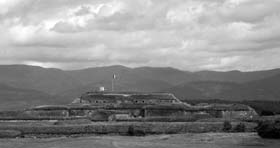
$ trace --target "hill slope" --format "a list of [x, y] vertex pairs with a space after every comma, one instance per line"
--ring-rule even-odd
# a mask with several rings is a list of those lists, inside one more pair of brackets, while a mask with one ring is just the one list
[[38, 91], [12, 87], [5, 84], [0, 84], [0, 110], [15, 110], [22, 109], [38, 105], [43, 104], [59, 104], [64, 103], [63, 101], [58, 99], [54, 96]]
[[22, 65], [1, 65], [0, 68], [0, 83], [1, 83], [18, 88], [32, 89], [42, 91], [51, 94], [55, 94], [68, 89], [74, 88], [80, 85], [81, 85], [79, 81], [76, 80], [65, 72], [61, 70], [57, 69], [48, 69], [39, 67]]
[[270, 70], [258, 71], [249, 72], [233, 71], [222, 72], [212, 71], [203, 71], [195, 72], [194, 75], [201, 81], [214, 81], [227, 82], [244, 83], [252, 81], [259, 80], [270, 77], [280, 74], [280, 69], [274, 69]]
[[0, 65], [0, 96], [2, 104], [0, 108], [4, 108], [7, 106], [17, 107], [18, 106], [28, 106], [30, 101], [33, 104], [67, 103], [71, 102], [74, 98], [78, 97], [83, 93], [87, 91], [93, 90], [101, 86], [105, 86], [107, 90], [111, 90], [111, 82], [113, 74], [117, 75], [115, 82], [115, 90], [118, 91], [166, 91], [175, 93], [179, 98], [186, 99], [213, 99], [238, 100], [280, 100], [280, 69], [269, 70], [265, 71], [247, 72], [234, 71], [224, 72], [207, 71], [195, 72], [187, 72], [168, 67], [156, 68], [158, 67], [148, 67], [130, 68], [118, 65], [114, 66], [101, 67], [91, 68], [79, 70], [65, 71], [58, 69], [49, 69], [40, 67], [23, 65]]
[[160, 81], [171, 84], [172, 85], [176, 85], [180, 84], [184, 82], [188, 82], [192, 81], [197, 80], [197, 76], [193, 75], [193, 73], [189, 73], [172, 68], [166, 67], [167, 68], [148, 67], [130, 68], [122, 66], [117, 65], [115, 66], [100, 67], [85, 69], [81, 70], [67, 71], [69, 75], [85, 84], [87, 84], [101, 81], [110, 80], [112, 79], [113, 73], [117, 75], [118, 80], [122, 81], [136, 81], [136, 82], [140, 80], [151, 80]]
[[211, 81], [200, 81], [187, 83], [170, 88], [165, 90], [166, 91], [174, 93], [178, 97], [184, 100], [188, 100], [205, 99], [203, 100], [212, 99], [218, 99], [231, 101], [254, 100], [260, 100], [265, 101], [272, 100], [276, 100], [280, 101], [280, 75], [276, 75], [271, 77], [255, 81], [240, 84], [240, 83], [227, 82]]
[[[94, 86], [104, 81], [111, 81], [113, 73], [117, 75], [117, 79], [116, 81], [123, 85], [130, 84], [122, 87], [138, 90], [137, 84], [143, 85], [139, 87], [144, 90], [148, 90], [151, 89], [151, 91], [158, 90], [165, 88], [166, 85], [174, 86], [195, 81], [213, 81], [226, 82], [243, 83], [258, 80], [280, 74], [280, 70], [277, 69], [265, 71], [249, 72], [241, 72], [237, 71], [223, 72], [206, 71], [196, 72], [187, 72], [168, 67], [156, 68], [158, 67], [148, 67], [130, 68], [122, 66], [112, 66], [91, 68], [79, 70], [67, 71], [56, 69], [50, 69], [33, 66], [21, 65], [0, 65], [0, 83], [19, 88], [33, 89], [51, 94], [61, 94], [59, 93], [90, 85]], [[131, 83], [138, 83], [132, 86], [136, 88], [131, 88]], [[139, 82], [145, 82], [146, 87], [142, 84]], [[158, 83], [158, 85], [154, 85], [154, 83]], [[161, 82], [163, 86], [159, 86]], [[147, 83], [151, 81], [150, 85]]]
[[[173, 86], [165, 82], [154, 80], [143, 79], [141, 80], [132, 81], [128, 81], [120, 80], [115, 82], [115, 91], [129, 91], [148, 92], [157, 92], [171, 87]], [[68, 98], [72, 99], [78, 97], [82, 96], [80, 95], [88, 91], [91, 91], [96, 90], [100, 87], [102, 86], [106, 88], [108, 88], [109, 91], [111, 91], [111, 81], [107, 81], [105, 80], [103, 81], [97, 82], [90, 84], [85, 85], [81, 87], [73, 88], [75, 89], [68, 90], [59, 94], [60, 97], [64, 98]]]

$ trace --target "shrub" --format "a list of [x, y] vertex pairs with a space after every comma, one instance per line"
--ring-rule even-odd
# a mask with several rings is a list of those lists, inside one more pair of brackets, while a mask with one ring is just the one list
[[[198, 122], [223, 122], [227, 119], [221, 118], [207, 118], [205, 119], [200, 119], [196, 121]], [[235, 119], [231, 119], [231, 122], [237, 122], [240, 120]]]
[[131, 136], [145, 136], [146, 134], [146, 132], [142, 129], [134, 127], [136, 126], [130, 125], [128, 128], [128, 135]]
[[89, 116], [92, 121], [108, 121], [110, 115], [111, 115], [113, 114], [109, 111], [103, 110], [99, 110], [92, 112]]
[[192, 122], [197, 121], [197, 118], [193, 116], [183, 116], [175, 117], [177, 116], [172, 117], [166, 116], [168, 117], [157, 116], [153, 116], [155, 117], [146, 117], [145, 116], [144, 121], [151, 122]]
[[86, 124], [90, 124], [93, 122], [91, 120], [87, 119], [75, 119], [71, 120], [60, 120], [55, 122], [54, 125], [77, 125]]
[[263, 138], [280, 139], [280, 121], [278, 120], [265, 120], [267, 121], [263, 121], [259, 122], [259, 124], [257, 128], [258, 135]]
[[234, 129], [234, 132], [245, 132], [246, 131], [246, 127], [244, 123], [240, 123], [236, 125]]
[[13, 138], [20, 137], [21, 136], [21, 132], [16, 130], [0, 130], [0, 138]]
[[223, 131], [227, 132], [231, 130], [232, 128], [231, 122], [229, 121], [224, 121], [223, 126]]
[[271, 116], [275, 115], [274, 112], [268, 110], [264, 110], [260, 112], [262, 113], [259, 115], [264, 116]]

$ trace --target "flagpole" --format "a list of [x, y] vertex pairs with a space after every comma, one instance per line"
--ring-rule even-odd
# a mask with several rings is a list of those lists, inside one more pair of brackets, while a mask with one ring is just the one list
[[114, 74], [113, 73], [112, 82], [112, 93], [114, 90], [114, 80], [116, 79], [116, 75]]
[[112, 93], [114, 90], [114, 77], [112, 80]]

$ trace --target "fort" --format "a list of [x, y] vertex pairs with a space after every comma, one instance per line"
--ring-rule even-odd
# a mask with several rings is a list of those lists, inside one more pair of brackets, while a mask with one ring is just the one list
[[64, 105], [46, 105], [38, 106], [20, 111], [4, 111], [0, 112], [0, 131], [3, 133], [9, 132], [6, 135], [17, 133], [15, 137], [19, 135], [40, 135], [44, 134], [51, 135], [94, 134], [126, 134], [137, 133], [154, 134], [174, 133], [197, 132], [219, 132], [223, 131], [223, 121], [229, 121], [236, 126], [241, 123], [246, 127], [246, 131], [254, 131], [256, 124], [247, 122], [258, 116], [254, 109], [246, 105], [238, 104], [204, 104], [192, 105], [182, 102], [172, 94], [168, 93], [117, 92], [88, 92], [81, 95], [81, 97], [75, 99], [70, 104]]
[[[20, 113], [21, 115], [15, 116], [21, 118], [40, 119], [44, 118], [49, 119], [57, 119], [61, 118], [65, 119], [72, 118], [87, 118], [93, 121], [141, 121], [149, 120], [157, 121], [155, 120], [164, 121], [189, 121], [208, 118], [219, 118], [231, 120], [234, 119], [245, 120], [249, 120], [258, 115], [257, 114], [254, 109], [246, 105], [240, 104], [201, 104], [193, 106], [189, 104], [182, 102], [172, 94], [168, 93], [150, 93], [128, 92], [88, 92], [76, 99], [71, 103], [67, 105], [44, 105], [31, 108], [25, 110]], [[0, 117], [5, 119], [5, 112], [0, 112]], [[6, 118], [11, 118], [14, 116], [6, 116]]]

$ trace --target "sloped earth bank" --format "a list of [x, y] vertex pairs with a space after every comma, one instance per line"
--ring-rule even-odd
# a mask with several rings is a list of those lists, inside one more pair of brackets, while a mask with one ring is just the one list
[[152, 135], [143, 137], [127, 136], [94, 136], [70, 138], [63, 137], [55, 138], [44, 138], [40, 139], [32, 138], [8, 139], [0, 139], [0, 147], [3, 148], [68, 148], [185, 148], [183, 147], [190, 148], [259, 148], [263, 147], [270, 148], [278, 148], [280, 144], [280, 140], [276, 140], [264, 139], [260, 138], [256, 133], [201, 133], [199, 134], [190, 133], [186, 134], [164, 135]]
[[[95, 122], [83, 124], [65, 124], [67, 125], [59, 124], [57, 125], [53, 123], [49, 122], [21, 122], [0, 122], [0, 132], [7, 132], [2, 136], [9, 135], [9, 133], [14, 133], [14, 131], [19, 131], [21, 134], [21, 136], [46, 134], [49, 135], [62, 135], [85, 134], [107, 134], [130, 135], [139, 135], [162, 134], [172, 134], [195, 133], [218, 132], [222, 132], [224, 127], [223, 122]], [[244, 126], [247, 127], [245, 131], [250, 132], [255, 131], [256, 124], [252, 123], [244, 122]], [[231, 122], [232, 126], [235, 127], [238, 125], [238, 122]], [[9, 129], [9, 132], [4, 131]]]

